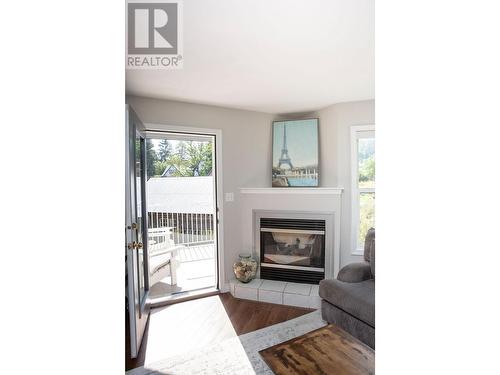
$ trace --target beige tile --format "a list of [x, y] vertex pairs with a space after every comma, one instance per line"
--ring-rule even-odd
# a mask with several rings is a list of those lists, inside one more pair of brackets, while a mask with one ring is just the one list
[[312, 284], [311, 289], [310, 295], [313, 296], [319, 296], [319, 285], [313, 285]]
[[252, 300], [258, 301], [258, 289], [254, 288], [249, 288], [241, 287], [240, 285], [236, 285], [238, 286], [235, 286], [235, 297], [238, 298]]
[[258, 297], [260, 302], [265, 302], [277, 304], [283, 304], [283, 293], [281, 292], [271, 291], [260, 289], [259, 290]]
[[279, 292], [283, 292], [287, 283], [282, 281], [267, 280], [263, 280], [261, 285], [259, 289], [262, 290], [272, 291]]
[[260, 279], [254, 279], [247, 283], [243, 283], [238, 281], [237, 280], [236, 287], [240, 288], [257, 289], [259, 288], [262, 283], [262, 280]]
[[295, 283], [287, 283], [284, 290], [285, 293], [293, 294], [297, 294], [307, 296], [309, 296], [311, 291], [311, 285], [309, 284]]
[[304, 295], [288, 293], [284, 293], [283, 296], [283, 303], [284, 305], [301, 307], [309, 308], [310, 306], [310, 296], [308, 295]]

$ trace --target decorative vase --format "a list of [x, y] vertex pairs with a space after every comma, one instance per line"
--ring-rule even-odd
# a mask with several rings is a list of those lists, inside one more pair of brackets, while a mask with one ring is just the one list
[[256, 260], [252, 258], [251, 254], [240, 254], [238, 262], [234, 263], [233, 270], [237, 280], [244, 283], [248, 283], [250, 281], [255, 278], [257, 269], [257, 264]]

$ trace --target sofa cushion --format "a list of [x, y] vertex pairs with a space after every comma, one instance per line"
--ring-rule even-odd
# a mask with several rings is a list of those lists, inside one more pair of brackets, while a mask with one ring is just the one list
[[321, 305], [322, 319], [339, 327], [352, 335], [372, 348], [375, 349], [375, 328], [356, 318], [331, 304], [325, 300], [321, 300]]
[[337, 275], [337, 279], [344, 282], [355, 283], [364, 281], [372, 278], [372, 273], [370, 264], [366, 262], [356, 262], [348, 264], [341, 269]]
[[329, 279], [320, 281], [319, 293], [320, 297], [342, 310], [373, 327], [375, 327], [375, 284], [374, 280], [368, 280], [357, 283], [348, 283], [337, 280]]

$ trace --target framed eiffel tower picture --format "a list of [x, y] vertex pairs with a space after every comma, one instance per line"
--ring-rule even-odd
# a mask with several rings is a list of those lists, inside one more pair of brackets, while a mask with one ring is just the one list
[[273, 122], [273, 150], [272, 183], [272, 187], [315, 187], [319, 186], [319, 158], [318, 119], [307, 119], [303, 120], [277, 121]]

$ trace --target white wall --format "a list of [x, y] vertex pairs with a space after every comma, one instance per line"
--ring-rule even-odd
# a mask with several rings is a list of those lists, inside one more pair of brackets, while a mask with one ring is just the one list
[[222, 129], [223, 147], [223, 192], [235, 192], [235, 202], [224, 202], [224, 239], [226, 280], [232, 277], [232, 266], [238, 254], [251, 250], [242, 248], [242, 225], [239, 204], [240, 200], [239, 187], [271, 187], [271, 168], [272, 138], [271, 125], [273, 120], [306, 117], [318, 117], [320, 125], [320, 187], [334, 187], [341, 186], [345, 188], [342, 199], [341, 242], [341, 266], [361, 258], [350, 254], [350, 159], [350, 139], [349, 126], [374, 123], [374, 101], [367, 101], [337, 104], [318, 111], [305, 114], [288, 114], [278, 115], [181, 102], [129, 96], [125, 99], [133, 108], [144, 123], [148, 123], [218, 129]]
[[[351, 255], [350, 231], [351, 223], [351, 196], [350, 192], [351, 182], [350, 137], [350, 128], [352, 125], [375, 124], [375, 103], [372, 99], [371, 101], [353, 102], [336, 104], [321, 110], [317, 114], [322, 125], [321, 144], [322, 165], [335, 173], [325, 175], [325, 182], [344, 187], [344, 192], [342, 198], [342, 212], [341, 235], [340, 250], [341, 248], [341, 266], [356, 261], [360, 261], [363, 257]], [[334, 142], [333, 146], [329, 141]]]

